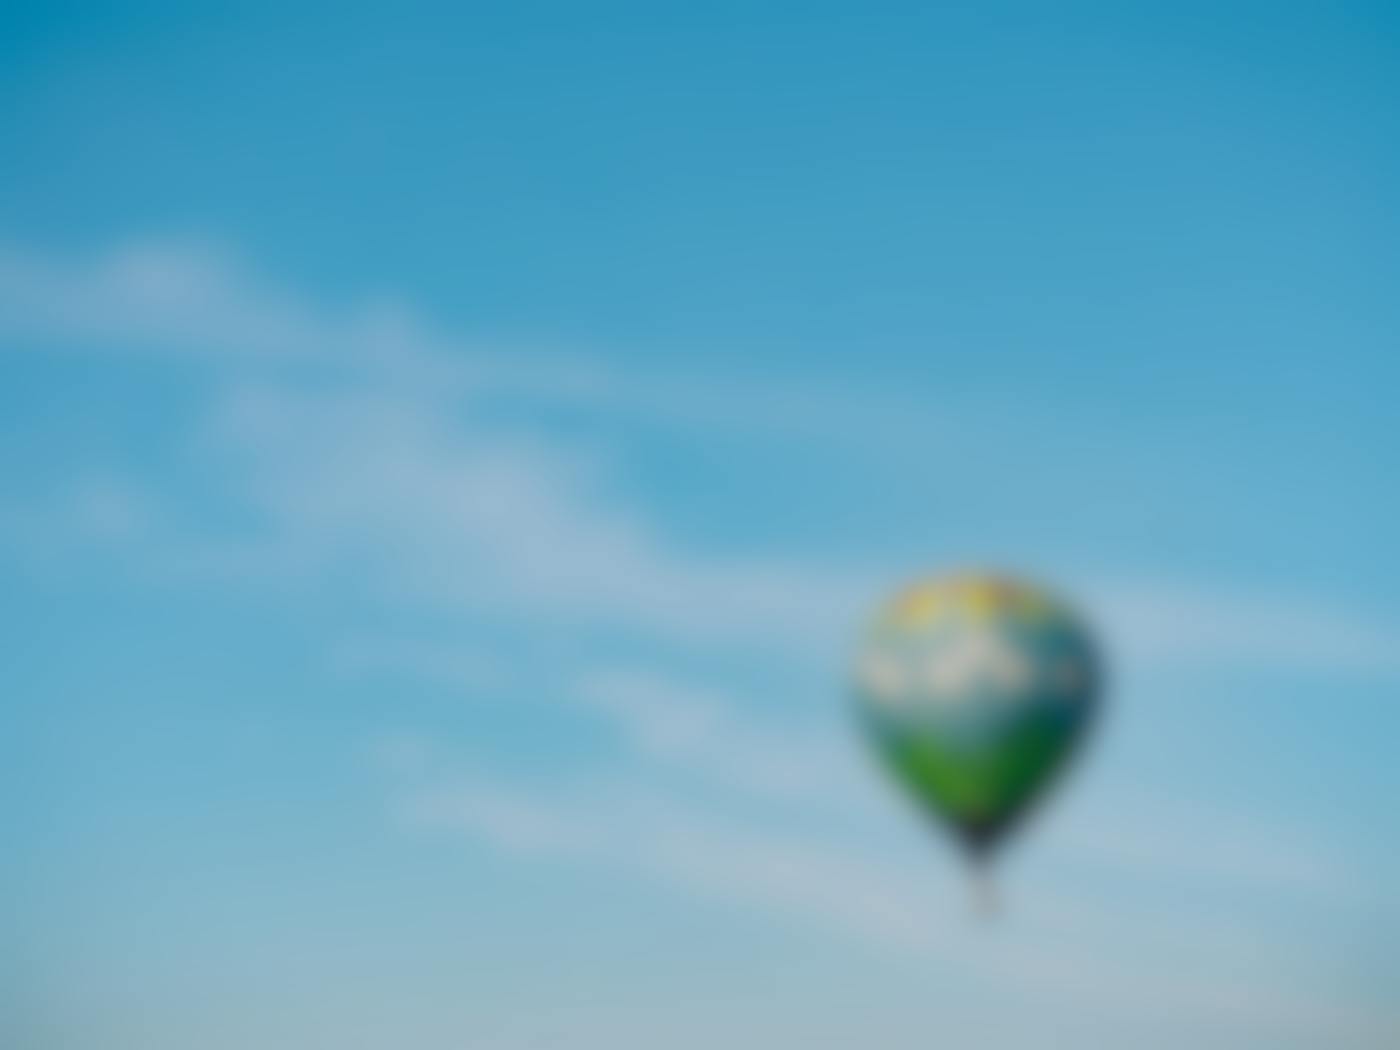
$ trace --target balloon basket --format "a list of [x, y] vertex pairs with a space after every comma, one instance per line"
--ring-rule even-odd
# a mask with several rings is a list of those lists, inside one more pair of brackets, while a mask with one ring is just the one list
[[982, 920], [991, 921], [1001, 913], [1002, 907], [1001, 897], [993, 877], [987, 868], [979, 866], [971, 872], [971, 895], [972, 911]]

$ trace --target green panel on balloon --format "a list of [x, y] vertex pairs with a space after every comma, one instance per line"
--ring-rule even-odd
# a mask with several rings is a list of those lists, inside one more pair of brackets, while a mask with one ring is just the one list
[[877, 618], [864, 641], [856, 674], [855, 691], [865, 725], [890, 771], [921, 806], [949, 826], [970, 852], [980, 856], [992, 849], [1032, 806], [1073, 753], [1095, 710], [1098, 673], [1094, 651], [1078, 619], [1060, 602], [1038, 589], [1010, 581], [983, 577], [962, 577], [913, 587], [896, 598]]
[[990, 845], [992, 840], [1026, 810], [1074, 745], [1074, 734], [1064, 726], [1032, 725], [1017, 729], [996, 745], [980, 753], [964, 754], [922, 734], [912, 734], [906, 739], [891, 735], [879, 743], [888, 764], [903, 785], [953, 827], [971, 845]]

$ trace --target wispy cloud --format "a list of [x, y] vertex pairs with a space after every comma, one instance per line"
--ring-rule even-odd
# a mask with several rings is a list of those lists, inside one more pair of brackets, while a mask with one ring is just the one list
[[500, 684], [508, 678], [508, 672], [500, 659], [486, 649], [463, 644], [460, 640], [450, 643], [406, 636], [385, 637], [364, 636], [345, 639], [334, 647], [329, 658], [331, 669], [338, 674], [354, 678], [414, 679], [427, 681], [459, 690], [478, 691]]
[[318, 300], [264, 278], [239, 255], [216, 243], [187, 239], [143, 239], [87, 255], [61, 255], [0, 241], [0, 339], [82, 351], [171, 354], [252, 373], [262, 370], [289, 376], [314, 366], [325, 376], [372, 378], [377, 388], [404, 388], [425, 399], [482, 394], [595, 410], [673, 427], [745, 429], [761, 437], [785, 434], [807, 443], [839, 434], [844, 444], [882, 434], [899, 441], [947, 433], [947, 425], [923, 405], [887, 394], [809, 384], [793, 377], [766, 381], [616, 370], [595, 359], [525, 342], [513, 347], [447, 333], [398, 296], [382, 294], [344, 305]]
[[370, 394], [304, 396], [281, 390], [236, 396], [225, 406], [217, 436], [235, 464], [242, 497], [277, 538], [320, 559], [352, 560], [367, 582], [429, 600], [527, 615], [542, 623], [587, 619], [664, 637], [763, 644], [776, 640], [810, 645], [834, 638], [851, 615], [861, 584], [769, 560], [683, 551], [628, 500], [609, 493], [601, 461], [535, 437], [495, 432], [417, 404]]
[[[214, 407], [195, 449], [227, 479], [223, 498], [256, 518], [248, 535], [223, 537], [224, 551], [240, 576], [263, 560], [272, 575], [292, 576], [351, 559], [377, 582], [451, 603], [521, 610], [546, 621], [581, 616], [690, 640], [830, 638], [848, 616], [861, 584], [761, 557], [707, 555], [678, 548], [631, 502], [609, 490], [601, 455], [568, 448], [542, 434], [488, 423], [476, 399], [485, 387], [590, 402], [607, 383], [573, 361], [518, 364], [501, 354], [490, 357], [431, 335], [405, 311], [353, 310], [336, 315], [269, 287], [215, 252], [158, 244], [121, 249], [90, 263], [59, 262], [9, 249], [0, 253], [0, 331], [43, 339], [233, 355], [240, 363], [213, 391]], [[165, 561], [185, 568], [219, 567], [218, 523], [189, 523], [185, 550], [167, 544]], [[319, 381], [308, 388], [304, 372], [267, 371], [267, 359], [315, 362]]]
[[1087, 598], [1124, 661], [1145, 665], [1251, 664], [1290, 669], [1342, 670], [1389, 675], [1400, 672], [1400, 626], [1311, 598], [1282, 594], [1237, 592], [1225, 588], [1159, 581], [1115, 584], [1087, 588]]
[[863, 796], [863, 783], [853, 767], [853, 749], [834, 733], [828, 720], [809, 719], [805, 725], [792, 717], [762, 719], [746, 712], [738, 701], [715, 690], [645, 670], [614, 669], [585, 673], [575, 689], [585, 705], [609, 718], [637, 752], [656, 761], [695, 770], [720, 786], [731, 787], [778, 800], [846, 800]]
[[1110, 811], [1089, 812], [1057, 833], [1057, 848], [1063, 853], [1098, 866], [1138, 873], [1179, 886], [1245, 888], [1286, 893], [1291, 899], [1345, 904], [1352, 902], [1360, 879], [1317, 834], [1277, 828], [1270, 823], [1202, 806], [1168, 806], [1136, 800], [1123, 800]]
[[[457, 834], [535, 861], [602, 865], [624, 877], [652, 879], [689, 894], [902, 952], [909, 952], [993, 981], [1075, 998], [1084, 1008], [1158, 1026], [1190, 1025], [1205, 1017], [1243, 1031], [1346, 1039], [1394, 1030], [1395, 1018], [1313, 990], [1296, 976], [1286, 979], [1292, 994], [1279, 993], [1280, 974], [1263, 974], [1271, 960], [1252, 942], [1237, 942], [1214, 929], [1168, 925], [1155, 932], [1134, 923], [1129, 937], [1119, 914], [1090, 899], [1040, 901], [1044, 923], [1033, 914], [1018, 916], [1019, 938], [994, 950], [939, 902], [928, 872], [832, 838], [798, 837], [769, 825], [739, 825], [623, 784], [574, 785], [553, 794], [531, 793], [477, 776], [452, 778], [408, 796], [399, 812], [407, 828]], [[1149, 946], [1169, 954], [1124, 966], [1109, 964], [1094, 946], [1126, 938], [1140, 951]], [[1183, 955], [1196, 959], [1194, 977], [1174, 968]], [[1252, 966], [1253, 978], [1241, 981], [1236, 971], [1242, 965]]]
[[[768, 552], [700, 551], [679, 544], [628, 494], [601, 447], [566, 446], [543, 430], [490, 424], [489, 399], [518, 396], [641, 414], [697, 427], [743, 422], [765, 428], [791, 420], [800, 436], [920, 427], [924, 444], [940, 432], [938, 421], [889, 399], [780, 383], [624, 377], [584, 358], [502, 352], [445, 335], [410, 307], [387, 299], [336, 308], [267, 280], [226, 251], [199, 242], [154, 240], [76, 259], [0, 244], [0, 332], [8, 343], [80, 343], [87, 351], [150, 351], [232, 362], [214, 389], [210, 424], [192, 447], [227, 480], [225, 496], [254, 526], [233, 536], [170, 505], [161, 557], [174, 571], [287, 581], [354, 560], [366, 578], [450, 603], [487, 604], [550, 622], [584, 616], [675, 639], [795, 644], [812, 651], [838, 644], [888, 578], [883, 568], [788, 562]], [[1393, 675], [1400, 667], [1400, 627], [1309, 598], [1239, 593], [1172, 580], [1098, 586], [1087, 575], [1082, 585], [1120, 663], [1134, 665], [1242, 663]], [[114, 507], [114, 489], [143, 490], [139, 481], [113, 477], [102, 509], [89, 489], [77, 509], [93, 527], [134, 535], [136, 506]], [[23, 507], [3, 514], [11, 533], [33, 522]]]
[[[511, 357], [444, 336], [402, 304], [333, 309], [266, 281], [215, 250], [157, 242], [74, 263], [12, 249], [0, 249], [0, 332], [9, 342], [78, 343], [217, 362], [204, 417], [184, 452], [216, 489], [221, 512], [212, 516], [148, 479], [86, 471], [65, 480], [47, 513], [9, 516], [34, 537], [53, 536], [46, 514], [68, 523], [72, 541], [117, 548], [163, 572], [297, 586], [382, 608], [482, 613], [537, 634], [605, 630], [659, 649], [737, 647], [773, 662], [832, 660], [884, 581], [880, 568], [785, 559], [770, 551], [684, 541], [631, 489], [616, 449], [499, 419], [493, 398], [521, 396], [703, 426], [738, 421], [761, 430], [796, 422], [795, 433], [860, 431], [831, 423], [868, 415], [929, 433], [930, 422], [836, 392], [758, 385], [626, 379], [585, 361]], [[613, 790], [557, 792], [444, 773], [424, 741], [401, 737], [383, 748], [389, 764], [415, 784], [403, 806], [414, 825], [447, 828], [531, 857], [605, 863], [685, 889], [911, 951], [938, 951], [949, 928], [929, 906], [923, 874], [876, 856], [839, 831], [797, 837], [770, 818], [770, 807], [804, 807], [813, 826], [860, 793], [848, 749], [828, 726], [764, 712], [733, 694], [642, 661], [618, 666], [561, 669], [561, 693], [577, 712], [612, 725], [629, 754], [623, 779]], [[1400, 669], [1400, 632], [1394, 625], [1315, 600], [1152, 582], [1081, 587], [1116, 659], [1133, 667], [1255, 665], [1392, 675]], [[1331, 891], [1337, 872], [1257, 833], [1202, 855], [1200, 837], [1172, 842], [1159, 821], [1153, 835], [1068, 834], [1062, 846], [1109, 865], [1146, 870], [1194, 864], [1200, 878]], [[409, 637], [355, 637], [333, 650], [334, 669], [358, 675], [412, 675], [468, 691], [502, 679], [494, 658]], [[1080, 973], [1029, 953], [1015, 964], [1033, 981], [1070, 982], [1088, 997], [1115, 977], [1088, 959]], [[659, 791], [657, 772], [681, 770], [701, 783], [684, 804]], [[743, 794], [754, 816], [736, 821], [721, 794]], [[1121, 991], [1150, 1004], [1151, 986]], [[1269, 1002], [1246, 1011], [1274, 1016]], [[1220, 1008], [1204, 993], [1195, 1007]]]
[[693, 892], [759, 908], [885, 944], [928, 949], [934, 942], [933, 915], [922, 887], [910, 874], [823, 842], [731, 823], [648, 792], [619, 784], [570, 789], [567, 797], [531, 797], [527, 792], [469, 779], [411, 797], [402, 813], [410, 826], [458, 830], [513, 851], [599, 861], [674, 884]]
[[[905, 820], [894, 790], [862, 756], [853, 728], [838, 720], [761, 710], [737, 696], [660, 670], [632, 668], [582, 672], [560, 690], [560, 702], [608, 719], [625, 753], [578, 769], [608, 776], [625, 791], [656, 800], [681, 789], [702, 812], [725, 813], [756, 839], [763, 840], [762, 819], [805, 828], [835, 854], [879, 852], [897, 841], [923, 840], [912, 819]], [[1173, 886], [1225, 900], [1246, 891], [1333, 911], [1357, 904], [1358, 874], [1326, 839], [1304, 829], [1284, 829], [1215, 807], [1149, 800], [1139, 795], [1131, 798], [1103, 798], [1080, 805], [1041, 843], [1040, 856], [1054, 869], [1131, 877], [1141, 887]], [[574, 829], [591, 823], [571, 815], [562, 822]], [[824, 704], [820, 713], [830, 717], [833, 704]]]
[[362, 318], [335, 325], [308, 309], [297, 299], [258, 282], [224, 252], [207, 244], [158, 242], [128, 244], [95, 258], [71, 259], [27, 251], [13, 244], [0, 245], [0, 335], [50, 342], [83, 341], [91, 348], [205, 354], [302, 356], [344, 350], [347, 335], [364, 328]]

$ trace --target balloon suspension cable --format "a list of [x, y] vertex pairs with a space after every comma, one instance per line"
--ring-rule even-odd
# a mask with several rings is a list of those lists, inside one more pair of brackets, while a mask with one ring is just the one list
[[971, 883], [973, 908], [977, 915], [985, 920], [994, 919], [1001, 912], [1001, 900], [989, 865], [981, 862], [973, 866], [971, 874]]

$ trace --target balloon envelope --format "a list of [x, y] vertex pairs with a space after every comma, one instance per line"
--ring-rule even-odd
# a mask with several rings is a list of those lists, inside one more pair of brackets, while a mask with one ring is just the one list
[[878, 613], [861, 646], [855, 674], [855, 693], [862, 721], [883, 761], [923, 808], [941, 819], [973, 857], [984, 858], [1025, 814], [1070, 757], [1093, 719], [1098, 701], [1099, 666], [1091, 639], [1073, 612], [1046, 591], [1021, 581], [985, 576], [965, 576], [919, 583], [900, 593]]

